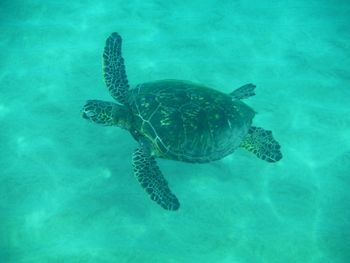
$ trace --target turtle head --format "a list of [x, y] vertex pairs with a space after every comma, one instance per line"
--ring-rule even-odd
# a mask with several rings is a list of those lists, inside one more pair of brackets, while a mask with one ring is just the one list
[[88, 100], [84, 106], [82, 110], [82, 117], [89, 120], [102, 125], [107, 126], [111, 126], [115, 125], [127, 129], [129, 128], [128, 115], [127, 110], [125, 106], [114, 103], [97, 100]]

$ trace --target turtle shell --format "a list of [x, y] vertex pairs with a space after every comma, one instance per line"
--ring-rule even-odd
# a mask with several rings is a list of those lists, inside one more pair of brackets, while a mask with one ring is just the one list
[[219, 91], [189, 82], [174, 80], [165, 80], [140, 84], [129, 91], [129, 105], [133, 116], [131, 125], [133, 133], [137, 140], [140, 135], [151, 146], [152, 154], [157, 157], [188, 162], [207, 162], [220, 159], [231, 153], [238, 147], [250, 128], [255, 112], [243, 102], [234, 99], [230, 96]]

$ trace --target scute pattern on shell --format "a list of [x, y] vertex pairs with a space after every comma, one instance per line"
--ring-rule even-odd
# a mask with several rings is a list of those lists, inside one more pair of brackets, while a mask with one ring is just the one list
[[248, 131], [254, 116], [254, 111], [239, 100], [233, 100], [231, 96], [212, 89], [185, 81], [166, 80], [141, 84], [129, 91], [129, 105], [133, 115], [132, 127], [149, 141], [154, 155], [158, 157], [189, 162], [207, 162], [220, 159], [231, 153], [237, 148]]

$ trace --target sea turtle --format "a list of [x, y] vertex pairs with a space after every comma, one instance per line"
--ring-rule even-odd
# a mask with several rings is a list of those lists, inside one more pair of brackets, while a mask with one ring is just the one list
[[134, 174], [141, 185], [154, 201], [166, 210], [177, 210], [181, 204], [171, 191], [156, 162], [156, 157], [193, 163], [203, 163], [218, 160], [232, 153], [239, 147], [254, 153], [258, 157], [269, 162], [275, 162], [281, 159], [280, 145], [273, 137], [271, 132], [251, 125], [255, 112], [240, 100], [254, 95], [255, 84], [247, 84], [228, 94], [191, 82], [179, 80], [163, 80], [139, 84], [134, 89], [129, 89], [121, 48], [122, 39], [118, 33], [112, 33], [106, 40], [103, 56], [104, 79], [111, 95], [118, 103], [108, 102], [97, 100], [89, 100], [83, 108], [82, 113], [83, 118], [88, 119], [96, 123], [108, 126], [117, 126], [128, 130], [138, 143], [138, 147], [133, 154], [132, 159]]

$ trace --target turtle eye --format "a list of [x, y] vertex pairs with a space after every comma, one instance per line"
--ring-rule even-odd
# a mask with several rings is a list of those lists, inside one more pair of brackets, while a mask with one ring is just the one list
[[89, 110], [89, 107], [84, 107], [82, 111], [82, 116], [83, 118], [88, 119], [95, 117], [97, 114], [97, 112], [90, 108]]
[[83, 113], [89, 117], [89, 118], [93, 117], [97, 115], [97, 113], [92, 110], [88, 110]]

